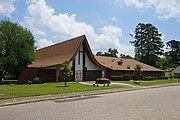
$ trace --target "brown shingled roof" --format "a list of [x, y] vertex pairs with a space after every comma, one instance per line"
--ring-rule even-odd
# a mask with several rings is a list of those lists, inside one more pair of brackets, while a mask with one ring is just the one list
[[83, 35], [78, 37], [77, 37], [51, 46], [40, 49], [36, 51], [36, 60], [31, 64], [27, 67], [39, 68], [44, 67], [49, 67], [53, 66], [60, 65], [63, 63], [67, 60], [68, 60], [72, 61], [75, 57], [80, 48], [80, 47], [82, 44], [85, 45], [85, 51], [86, 51], [89, 58], [94, 64], [100, 67], [104, 67], [95, 59], [94, 55], [93, 55], [87, 40], [85, 35]]
[[36, 67], [34, 68], [43, 67], [53, 66], [56, 65], [61, 64], [66, 60], [72, 60], [75, 56], [80, 47], [85, 39], [86, 39], [84, 34], [83, 36], [82, 34], [82, 36], [77, 37], [60, 43], [47, 47], [40, 49], [36, 51], [36, 60], [30, 65], [27, 67]]
[[134, 66], [135, 68], [136, 64], [140, 65], [144, 68], [141, 69], [144, 71], [163, 71], [161, 70], [151, 66], [135, 60], [133, 59], [117, 58], [113, 57], [99, 56], [95, 56], [95, 57], [100, 64], [112, 70], [123, 70], [130, 71], [134, 71]]

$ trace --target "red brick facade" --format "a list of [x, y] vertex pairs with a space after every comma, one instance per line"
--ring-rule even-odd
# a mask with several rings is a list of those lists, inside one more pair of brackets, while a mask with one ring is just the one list
[[21, 73], [18, 83], [21, 84], [27, 84], [29, 79], [30, 80], [32, 81], [35, 77], [40, 77], [43, 81], [44, 82], [56, 82], [56, 71], [51, 69], [44, 69], [30, 68], [26, 68], [28, 69], [23, 69], [23, 71]]
[[[123, 74], [132, 74], [130, 75], [134, 74], [134, 71], [122, 71], [118, 70], [120, 71], [116, 70], [117, 71], [113, 70], [107, 70], [106, 73], [106, 77], [109, 78], [111, 76], [119, 76]], [[162, 71], [143, 71], [143, 74], [141, 75], [146, 76], [164, 76], [164, 72]]]
[[84, 72], [85, 81], [90, 81], [90, 80], [94, 81], [98, 78], [101, 78], [102, 76], [102, 71], [98, 70], [89, 70]]

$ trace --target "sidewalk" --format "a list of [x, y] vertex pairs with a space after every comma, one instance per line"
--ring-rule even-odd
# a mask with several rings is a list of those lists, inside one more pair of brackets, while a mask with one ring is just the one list
[[159, 85], [144, 87], [139, 87], [123, 88], [110, 89], [102, 90], [91, 91], [81, 92], [68, 93], [62, 94], [45, 95], [29, 97], [19, 98], [12, 99], [0, 100], [0, 107], [13, 105], [24, 104], [28, 103], [37, 102], [53, 100], [61, 99], [64, 100], [62, 99], [74, 98], [85, 97], [95, 95], [105, 94], [112, 93], [120, 92], [131, 91], [135, 90], [148, 89], [164, 87], [175, 86], [179, 86], [180, 84], [180, 83], [172, 83], [174, 84], [169, 84]]

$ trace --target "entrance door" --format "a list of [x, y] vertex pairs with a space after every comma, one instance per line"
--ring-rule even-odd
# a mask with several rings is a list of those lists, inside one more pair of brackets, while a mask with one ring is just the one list
[[83, 79], [83, 71], [79, 70], [76, 70], [75, 73], [75, 81], [82, 81]]

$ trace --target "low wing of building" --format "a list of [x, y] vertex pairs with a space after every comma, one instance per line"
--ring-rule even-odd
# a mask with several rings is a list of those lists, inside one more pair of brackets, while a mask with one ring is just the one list
[[170, 77], [180, 77], [180, 66], [178, 66], [174, 68], [169, 68], [165, 70], [165, 76]]
[[107, 77], [111, 76], [112, 75], [116, 75], [129, 74], [133, 74], [134, 70], [135, 71], [134, 69], [136, 65], [141, 65], [142, 67], [143, 75], [146, 76], [160, 76], [164, 75], [164, 72], [163, 71], [159, 69], [143, 63], [133, 59], [118, 58], [114, 57], [99, 56], [95, 56], [95, 57], [99, 63], [107, 68], [106, 73], [107, 73]]

